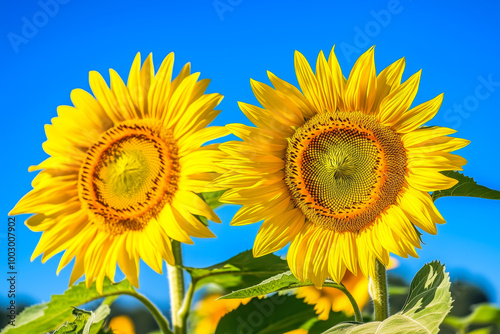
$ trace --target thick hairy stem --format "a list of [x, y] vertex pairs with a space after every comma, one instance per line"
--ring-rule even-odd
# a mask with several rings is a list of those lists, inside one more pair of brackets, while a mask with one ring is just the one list
[[171, 302], [172, 326], [173, 324], [174, 334], [186, 334], [186, 328], [180, 315], [180, 311], [182, 307], [184, 296], [184, 276], [183, 269], [181, 269], [182, 263], [182, 256], [181, 247], [180, 243], [176, 241], [172, 241], [172, 247], [176, 266], [171, 266], [167, 264], [169, 282]]
[[386, 319], [389, 315], [389, 304], [388, 297], [389, 299], [388, 290], [386, 270], [385, 266], [376, 259], [375, 270], [375, 276], [370, 278], [370, 284], [369, 288], [370, 294], [372, 298], [374, 306], [374, 321], [382, 321]]

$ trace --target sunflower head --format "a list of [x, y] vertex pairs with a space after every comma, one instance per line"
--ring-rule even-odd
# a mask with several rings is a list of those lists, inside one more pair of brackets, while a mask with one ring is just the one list
[[256, 127], [234, 124], [227, 127], [242, 140], [225, 143], [220, 148], [226, 153], [225, 166], [229, 169], [215, 181], [221, 186], [233, 187], [220, 198], [224, 202], [243, 205], [231, 221], [234, 226], [263, 221], [254, 244], [254, 255], [259, 256], [278, 250], [291, 242], [287, 257], [291, 270], [301, 280], [309, 279], [319, 288], [327, 276], [339, 282], [347, 270], [356, 275], [359, 267], [364, 276], [373, 275], [375, 259], [387, 266], [390, 252], [403, 257], [418, 256], [414, 248], [421, 248], [417, 228], [432, 234], [436, 234], [436, 225], [445, 222], [433, 204], [429, 192], [450, 188], [457, 181], [443, 175], [440, 171], [461, 170], [466, 160], [450, 152], [469, 144], [467, 140], [446, 136], [456, 132], [448, 128], [422, 126], [438, 112], [443, 94], [412, 108], [420, 80], [420, 71], [401, 83], [405, 62], [404, 57], [376, 74], [373, 47], [358, 58], [346, 80], [332, 49], [327, 60], [321, 51], [314, 71], [301, 53], [295, 52], [295, 68], [300, 90], [269, 72], [269, 79], [274, 87], [251, 80], [252, 89], [262, 108], [241, 102], [239, 107]]
[[210, 183], [222, 170], [214, 163], [222, 157], [217, 144], [202, 146], [205, 142], [228, 134], [224, 127], [206, 127], [219, 113], [215, 108], [222, 98], [220, 94], [204, 94], [209, 82], [205, 79], [198, 81], [199, 73], [190, 74], [190, 63], [186, 64], [177, 77], [172, 80], [173, 52], [165, 58], [155, 75], [151, 54], [141, 66], [140, 54], [135, 57], [126, 85], [115, 71], [110, 70], [111, 86], [107, 85], [99, 73], [90, 71], [90, 85], [94, 96], [81, 89], [72, 90], [71, 97], [74, 106], [59, 106], [57, 116], [46, 128], [47, 140], [42, 146], [50, 157], [30, 170], [41, 170], [33, 182], [33, 189], [19, 201], [10, 214], [35, 213], [25, 222], [31, 230], [43, 232], [32, 259], [43, 253], [42, 262], [59, 252], [65, 251], [57, 272], [75, 258], [70, 284], [85, 274], [87, 285], [97, 280], [97, 290], [102, 291], [104, 276], [113, 279], [117, 263], [130, 281], [138, 287], [139, 259], [143, 259], [154, 270], [161, 273], [164, 259], [170, 264], [174, 264], [171, 241], [175, 240], [186, 243], [192, 243], [191, 237], [213, 237], [213, 233], [195, 216], [202, 216], [220, 223], [213, 211], [197, 194], [219, 189]]
[[252, 298], [240, 299], [218, 299], [223, 295], [219, 293], [209, 293], [195, 304], [193, 316], [196, 319], [193, 334], [213, 334], [216, 330], [218, 324], [223, 316], [239, 307], [241, 305], [246, 305]]
[[[328, 320], [331, 311], [336, 312], [344, 312], [349, 316], [353, 315], [354, 311], [350, 301], [344, 293], [336, 288], [326, 287], [319, 289], [313, 286], [305, 286], [307, 287], [302, 287], [297, 290], [297, 298], [304, 298], [304, 302], [308, 304], [313, 305], [315, 310], [318, 315], [318, 319], [323, 320]], [[347, 289], [352, 295], [361, 310], [369, 301], [368, 285], [369, 281], [367, 277], [363, 275], [359, 272], [357, 276], [353, 275], [350, 271], [346, 271], [342, 282]]]
[[133, 321], [129, 317], [124, 315], [114, 317], [110, 320], [108, 328], [112, 331], [113, 334], [135, 334], [135, 329]]

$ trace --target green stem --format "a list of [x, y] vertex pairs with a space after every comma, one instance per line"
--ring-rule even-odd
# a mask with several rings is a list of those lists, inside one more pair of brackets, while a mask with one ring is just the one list
[[192, 302], [195, 289], [196, 282], [192, 281], [189, 286], [185, 297], [181, 307], [178, 312], [183, 328], [187, 328], [187, 322], [188, 316], [190, 312]]
[[[147, 298], [143, 295], [136, 292], [120, 292], [115, 295], [124, 294], [129, 295], [134, 297], [137, 299], [148, 309], [155, 319], [159, 327], [162, 334], [173, 334], [169, 327], [168, 321], [153, 303]], [[109, 294], [112, 295], [114, 294]]]
[[175, 266], [167, 265], [169, 282], [171, 302], [172, 326], [173, 324], [174, 334], [186, 334], [186, 328], [180, 315], [180, 311], [182, 307], [184, 296], [184, 276], [182, 266], [183, 264], [182, 259], [181, 244], [173, 239], [172, 244], [172, 248], [175, 261]]
[[386, 270], [385, 266], [376, 259], [375, 268], [375, 276], [370, 278], [370, 283], [369, 288], [370, 294], [372, 298], [374, 306], [374, 321], [382, 321], [386, 319], [389, 315], [388, 289], [387, 280]]
[[327, 282], [323, 285], [326, 287], [333, 287], [338, 289], [342, 291], [348, 298], [353, 308], [354, 312], [355, 321], [358, 322], [363, 322], [363, 319], [362, 314], [358, 305], [356, 301], [352, 295], [346, 287], [341, 283], [340, 284], [334, 283], [329, 283]]

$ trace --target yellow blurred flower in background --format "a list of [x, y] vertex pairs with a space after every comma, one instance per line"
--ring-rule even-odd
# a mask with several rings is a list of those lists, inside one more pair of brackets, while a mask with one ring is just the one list
[[112, 329], [113, 334], [135, 334], [135, 330], [134, 325], [131, 319], [127, 316], [121, 315], [122, 316], [117, 316], [112, 318], [109, 323], [108, 327], [111, 331]]
[[[336, 288], [326, 287], [319, 289], [313, 286], [303, 287], [297, 289], [297, 298], [304, 298], [304, 302], [313, 305], [316, 312], [320, 320], [327, 320], [331, 311], [338, 312], [344, 311], [349, 316], [353, 315], [354, 311], [350, 301], [344, 293]], [[370, 298], [368, 288], [369, 279], [360, 273], [359, 271], [357, 276], [353, 275], [350, 271], [347, 271], [342, 282], [354, 298], [361, 310], [366, 305]]]
[[194, 327], [194, 334], [212, 334], [214, 333], [221, 318], [228, 313], [236, 309], [238, 306], [247, 304], [252, 298], [242, 299], [224, 299], [216, 300], [223, 295], [215, 292], [207, 295], [196, 304], [192, 316], [195, 320]]

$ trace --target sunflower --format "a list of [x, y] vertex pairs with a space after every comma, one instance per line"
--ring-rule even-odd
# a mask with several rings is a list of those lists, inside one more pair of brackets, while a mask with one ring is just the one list
[[216, 190], [210, 184], [220, 171], [214, 162], [221, 156], [217, 143], [200, 147], [207, 141], [226, 135], [225, 127], [206, 127], [220, 111], [214, 110], [223, 97], [218, 94], [203, 94], [210, 80], [198, 80], [199, 73], [190, 74], [190, 63], [186, 64], [175, 79], [171, 81], [174, 56], [172, 52], [166, 57], [155, 76], [151, 53], [141, 67], [140, 53], [134, 58], [126, 86], [116, 71], [110, 70], [110, 89], [99, 73], [92, 71], [89, 76], [90, 86], [95, 97], [83, 90], [77, 88], [70, 93], [73, 106], [61, 106], [57, 108], [58, 115], [45, 128], [47, 140], [42, 147], [50, 157], [37, 166], [30, 167], [30, 171], [41, 170], [32, 183], [33, 189], [20, 200], [10, 214], [36, 213], [25, 221], [30, 230], [43, 233], [32, 256], [32, 260], [43, 253], [42, 262], [64, 250], [57, 273], [75, 257], [70, 285], [85, 274], [87, 286], [96, 281], [98, 291], [102, 291], [104, 277], [114, 278], [117, 263], [132, 284], [138, 287], [139, 263], [140, 258], [154, 270], [161, 274], [163, 259], [174, 265], [171, 240], [193, 244], [191, 237], [215, 237], [195, 216], [203, 216], [215, 222], [221, 222], [213, 211], [196, 193]]
[[[339, 312], [345, 312], [348, 316], [352, 316], [354, 312], [352, 305], [347, 296], [341, 291], [335, 288], [325, 287], [319, 289], [314, 286], [306, 286], [297, 289], [297, 298], [304, 298], [304, 302], [308, 304], [313, 305], [319, 320], [328, 320], [330, 311]], [[366, 305], [370, 298], [368, 291], [368, 285], [369, 281], [367, 277], [363, 275], [359, 272], [357, 276], [353, 275], [350, 271], [346, 271], [342, 281], [344, 285], [356, 301], [361, 310]]]
[[215, 331], [219, 322], [223, 316], [239, 307], [241, 305], [246, 305], [252, 298], [240, 299], [218, 299], [223, 295], [220, 293], [209, 293], [195, 305], [193, 315], [196, 320], [194, 327], [194, 334], [213, 334]]
[[121, 315], [112, 318], [109, 323], [109, 331], [110, 329], [113, 334], [135, 334], [135, 329], [133, 321], [127, 316], [123, 315]]
[[[306, 286], [298, 288], [296, 294], [298, 298], [304, 298], [304, 302], [310, 305], [313, 305], [319, 320], [328, 320], [330, 311], [339, 312], [343, 312], [350, 317], [355, 313], [352, 306], [347, 296], [340, 290], [335, 288], [325, 287], [319, 289], [313, 286]], [[365, 276], [361, 274], [359, 267], [357, 276], [349, 271], [345, 272], [342, 282], [345, 287], [351, 294], [361, 311], [370, 299], [368, 287], [369, 279]], [[394, 257], [390, 257], [389, 264], [387, 269], [392, 269], [398, 266], [398, 262]]]
[[470, 141], [446, 136], [456, 131], [442, 126], [422, 127], [439, 110], [443, 95], [409, 109], [418, 90], [420, 71], [401, 84], [405, 60], [400, 59], [376, 75], [373, 47], [356, 60], [348, 79], [344, 78], [333, 49], [327, 61], [322, 52], [318, 56], [315, 74], [301, 53], [295, 52], [295, 69], [302, 93], [295, 87], [269, 72], [269, 78], [274, 87], [252, 80], [250, 85], [263, 108], [244, 103], [239, 104], [242, 111], [257, 128], [239, 124], [227, 125], [231, 132], [243, 140], [227, 142], [220, 147], [227, 155], [224, 166], [229, 170], [216, 180], [217, 185], [232, 187], [221, 198], [222, 202], [243, 205], [233, 218], [232, 225], [244, 225], [264, 220], [256, 237], [253, 250], [255, 256], [261, 256], [279, 250], [291, 242], [287, 256], [288, 264], [296, 277], [303, 281], [309, 279], [319, 288], [328, 276], [340, 283], [347, 269], [357, 276], [358, 265], [365, 276], [374, 275], [376, 258], [387, 267], [390, 252], [403, 257], [417, 256], [415, 248], [421, 248], [417, 227], [428, 233], [436, 234], [436, 224], [445, 223], [430, 197], [429, 192], [452, 187], [457, 182], [439, 172], [449, 170], [461, 170], [466, 160], [450, 152], [466, 146]]

